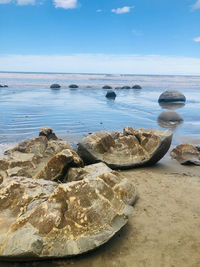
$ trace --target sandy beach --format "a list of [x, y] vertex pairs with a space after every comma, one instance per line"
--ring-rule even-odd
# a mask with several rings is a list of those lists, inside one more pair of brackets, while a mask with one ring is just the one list
[[68, 266], [83, 267], [91, 266], [92, 267], [141, 267], [200, 267], [200, 234], [199, 230], [200, 224], [200, 173], [199, 175], [200, 167], [194, 166], [183, 166], [174, 161], [168, 159], [162, 161], [153, 167], [135, 169], [121, 172], [121, 174], [129, 179], [136, 185], [138, 192], [138, 199], [135, 205], [134, 211], [129, 220], [128, 224], [113, 238], [105, 245], [87, 254], [71, 259], [64, 259], [53, 261], [32, 262], [24, 263], [1, 263], [0, 266], [5, 267], [12, 266], [16, 267], [23, 266], [46, 267], [55, 266], [64, 267]]

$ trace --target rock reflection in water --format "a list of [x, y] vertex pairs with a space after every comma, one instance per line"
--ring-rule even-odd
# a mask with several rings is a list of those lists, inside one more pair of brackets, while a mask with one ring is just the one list
[[176, 128], [183, 123], [184, 120], [183, 120], [182, 116], [178, 113], [174, 111], [170, 110], [166, 111], [165, 111], [160, 114], [157, 120], [159, 125], [163, 128], [169, 128], [171, 129]]
[[185, 103], [183, 102], [170, 102], [172, 103], [166, 102], [160, 102], [159, 105], [164, 109], [174, 110], [177, 109], [181, 108], [185, 106]]

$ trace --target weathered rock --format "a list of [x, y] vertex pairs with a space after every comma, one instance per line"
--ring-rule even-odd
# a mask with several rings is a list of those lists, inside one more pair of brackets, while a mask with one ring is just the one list
[[7, 178], [0, 186], [0, 257], [6, 259], [35, 259], [62, 257], [77, 255], [93, 249], [105, 243], [118, 231], [127, 223], [128, 215], [132, 212], [132, 208], [128, 203], [133, 203], [136, 194], [135, 189], [128, 181], [119, 177], [114, 174], [110, 173], [94, 178], [85, 178], [80, 181], [62, 184], [58, 184], [54, 182], [42, 180], [36, 180], [20, 177]]
[[44, 126], [46, 127], [43, 127], [40, 129], [39, 136], [45, 136], [48, 140], [52, 139], [53, 140], [58, 140], [58, 138], [54, 132], [51, 128]]
[[112, 89], [112, 87], [108, 85], [106, 85], [101, 88], [103, 89]]
[[199, 147], [197, 147], [193, 145], [188, 143], [184, 143], [184, 144], [179, 145], [174, 148], [171, 152], [170, 154], [172, 158], [177, 160], [180, 164], [187, 165], [192, 164], [196, 165], [200, 165], [200, 152]]
[[57, 154], [48, 161], [48, 162], [40, 172], [36, 175], [35, 179], [55, 180], [63, 181], [61, 180], [64, 178], [67, 171], [70, 167], [78, 167], [83, 166], [83, 162], [81, 158], [77, 155], [77, 153], [69, 149], [66, 149]]
[[78, 88], [79, 86], [75, 84], [71, 84], [70, 86], [69, 84], [69, 88], [74, 89]]
[[161, 103], [168, 103], [181, 102], [185, 102], [186, 100], [185, 96], [181, 93], [179, 91], [173, 90], [168, 90], [164, 92], [160, 95], [158, 102]]
[[116, 93], [112, 90], [108, 90], [106, 96], [106, 98], [115, 99], [116, 97]]
[[126, 169], [144, 165], [150, 165], [154, 164], [162, 158], [167, 152], [171, 144], [172, 137], [172, 133], [169, 131], [161, 131], [153, 129], [148, 130], [146, 129], [139, 129], [135, 130], [130, 127], [124, 129], [124, 133], [117, 132], [112, 134], [108, 132], [97, 132], [90, 135], [82, 139], [78, 145], [78, 153], [86, 163], [90, 163], [103, 162], [107, 164], [110, 168], [115, 169]]
[[[36, 176], [44, 170], [46, 165], [49, 162], [57, 162], [55, 161], [51, 161], [52, 158], [55, 159], [54, 156], [58, 155], [59, 156], [61, 151], [69, 150], [69, 154], [74, 152], [71, 146], [64, 141], [60, 139], [53, 140], [57, 137], [56, 136], [53, 131], [49, 128], [44, 128], [39, 134], [43, 133], [45, 135], [34, 138], [22, 141], [15, 147], [5, 152], [6, 156], [0, 159], [0, 171], [3, 171], [4, 178], [5, 177], [21, 176], [30, 178]], [[48, 177], [52, 180], [54, 180], [53, 176]], [[54, 179], [58, 179], [56, 174]]]
[[131, 89], [131, 87], [129, 86], [124, 86], [120, 89]]
[[163, 112], [159, 115], [158, 119], [158, 123], [161, 127], [166, 128], [175, 128], [179, 125], [184, 121], [180, 114], [177, 113], [177, 112], [170, 110], [168, 110]]
[[142, 87], [141, 86], [136, 84], [136, 85], [133, 86], [132, 89], [142, 89]]
[[62, 87], [60, 85], [55, 83], [56, 84], [53, 84], [49, 87], [52, 89], [58, 89]]

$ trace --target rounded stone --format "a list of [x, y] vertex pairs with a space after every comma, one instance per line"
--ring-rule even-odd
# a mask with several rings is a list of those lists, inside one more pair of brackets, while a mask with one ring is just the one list
[[112, 87], [108, 85], [106, 85], [101, 88], [103, 89], [112, 89]]
[[169, 103], [180, 102], [184, 102], [186, 101], [186, 97], [181, 93], [179, 91], [173, 90], [168, 90], [164, 92], [160, 95], [158, 102], [161, 103]]
[[69, 88], [74, 89], [79, 88], [79, 86], [75, 84], [71, 84], [70, 86], [69, 84]]
[[52, 89], [58, 89], [62, 87], [60, 85], [55, 83], [56, 84], [53, 84], [49, 87]]
[[124, 86], [120, 89], [131, 89], [131, 87], [129, 86]]
[[116, 97], [116, 93], [112, 90], [108, 90], [106, 95], [106, 99], [107, 98], [115, 99]]
[[142, 89], [142, 87], [141, 86], [136, 84], [136, 85], [133, 86], [132, 89]]

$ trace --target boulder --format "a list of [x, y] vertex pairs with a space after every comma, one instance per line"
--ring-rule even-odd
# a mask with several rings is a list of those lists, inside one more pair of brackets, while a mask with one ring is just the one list
[[0, 84], [0, 87], [3, 88], [4, 86], [4, 88], [8, 87], [8, 85], [4, 85]]
[[103, 162], [113, 169], [126, 169], [133, 168], [138, 166], [151, 165], [155, 164], [158, 161], [166, 154], [171, 144], [172, 136], [171, 131], [161, 131], [153, 129], [139, 129], [135, 130], [130, 127], [126, 127], [123, 132], [124, 133], [119, 132], [111, 133], [103, 131], [94, 133], [84, 138], [79, 142], [78, 147], [78, 153], [83, 160], [87, 163], [92, 163]]
[[84, 178], [78, 181], [60, 184], [53, 182], [41, 179], [36, 180], [23, 177], [14, 177], [5, 179], [0, 186], [0, 211], [1, 215], [0, 226], [1, 231], [0, 238], [0, 258], [6, 260], [27, 260], [68, 257], [84, 253], [98, 247], [106, 242], [122, 228], [128, 222], [128, 217], [132, 212], [132, 205], [136, 197], [136, 191], [134, 187], [127, 179], [123, 179], [115, 174], [108, 170], [108, 172], [88, 178]]
[[58, 89], [62, 87], [58, 84], [53, 84], [49, 87], [52, 89]]
[[48, 127], [45, 126], [41, 128], [39, 134], [39, 136], [44, 136], [49, 140], [58, 140], [58, 138], [52, 129]]
[[101, 88], [103, 89], [112, 89], [112, 87], [108, 85], [106, 85]]
[[166, 128], [175, 128], [179, 125], [184, 121], [180, 114], [177, 113], [177, 112], [170, 110], [166, 111], [165, 111], [160, 114], [158, 118], [158, 123], [161, 127]]
[[116, 97], [116, 93], [112, 90], [108, 90], [106, 96], [106, 98], [115, 99]]
[[194, 145], [188, 143], [184, 143], [184, 144], [179, 145], [174, 148], [171, 152], [170, 154], [172, 158], [177, 160], [180, 164], [185, 165], [193, 164], [195, 165], [199, 165], [200, 167], [200, 150], [198, 146], [194, 146]]
[[119, 90], [123, 88], [121, 87], [115, 87], [115, 89]]
[[79, 86], [75, 84], [71, 84], [70, 86], [69, 84], [69, 88], [74, 89], [78, 88]]
[[136, 84], [136, 85], [133, 86], [132, 89], [142, 89], [142, 87], [141, 86]]
[[131, 87], [129, 86], [124, 86], [120, 89], [131, 89]]
[[160, 95], [158, 102], [161, 103], [166, 103], [183, 102], [183, 104], [186, 100], [186, 97], [181, 93], [179, 91], [173, 90], [168, 90], [164, 92]]

